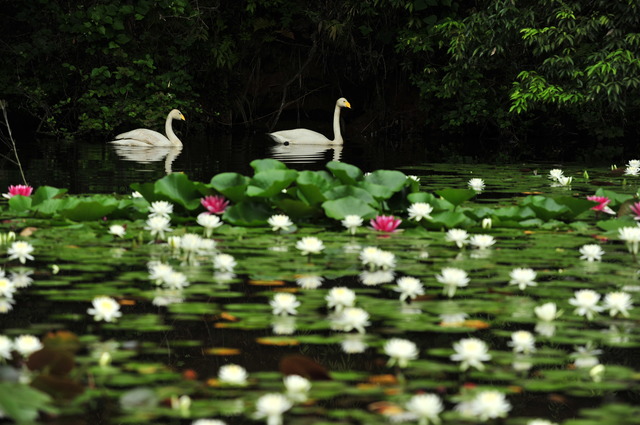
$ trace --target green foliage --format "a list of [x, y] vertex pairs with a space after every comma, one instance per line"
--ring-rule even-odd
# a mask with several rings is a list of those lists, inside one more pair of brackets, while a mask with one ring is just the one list
[[471, 125], [491, 126], [504, 132], [525, 135], [529, 125], [570, 130], [572, 124], [597, 137], [610, 138], [623, 136], [625, 121], [637, 115], [639, 110], [640, 66], [638, 27], [640, 22], [637, 2], [609, 2], [603, 0], [585, 3], [578, 1], [559, 2], [552, 0], [525, 3], [506, 0], [493, 0], [475, 9], [471, 9], [436, 24], [432, 30], [420, 30], [406, 35], [399, 46], [403, 51], [428, 52], [433, 47], [424, 40], [436, 39], [447, 58], [441, 66], [425, 65], [413, 75], [424, 100], [439, 99], [444, 102], [443, 114], [435, 113], [432, 121], [447, 129], [459, 128]]

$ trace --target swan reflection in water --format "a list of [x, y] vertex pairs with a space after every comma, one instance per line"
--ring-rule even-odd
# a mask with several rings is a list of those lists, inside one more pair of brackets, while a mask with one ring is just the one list
[[116, 153], [122, 160], [129, 161], [133, 161], [141, 164], [145, 164], [162, 161], [164, 158], [164, 166], [166, 174], [172, 173], [172, 164], [182, 150], [182, 146], [151, 146], [147, 147], [143, 146], [136, 146], [114, 145], [114, 149]]
[[343, 147], [341, 145], [311, 144], [295, 145], [297, 144], [278, 144], [270, 148], [271, 157], [286, 163], [292, 163], [307, 164], [325, 161], [325, 152], [332, 151], [332, 161], [340, 161]]

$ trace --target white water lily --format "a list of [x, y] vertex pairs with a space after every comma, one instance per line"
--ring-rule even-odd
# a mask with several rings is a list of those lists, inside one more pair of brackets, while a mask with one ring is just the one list
[[152, 236], [161, 239], [165, 239], [165, 233], [173, 231], [170, 227], [170, 219], [162, 215], [158, 215], [156, 216], [150, 216], [147, 220], [144, 229], [149, 230]]
[[170, 265], [163, 263], [154, 261], [148, 264], [149, 274], [149, 279], [157, 285], [162, 285], [165, 281], [166, 276], [170, 273], [174, 271]]
[[358, 215], [348, 215], [340, 222], [347, 230], [350, 234], [355, 235], [358, 229], [363, 223], [363, 218]]
[[420, 221], [424, 219], [431, 219], [431, 212], [433, 211], [433, 207], [429, 204], [424, 202], [418, 202], [412, 204], [407, 210], [408, 216], [410, 220]]
[[185, 274], [174, 270], [170, 271], [164, 277], [163, 281], [165, 286], [170, 289], [175, 289], [179, 290], [184, 288], [190, 285], [187, 278]]
[[13, 344], [10, 338], [6, 336], [2, 335], [0, 335], [0, 358], [2, 358], [6, 360], [10, 360], [12, 357]]
[[511, 285], [517, 285], [520, 290], [524, 290], [529, 286], [537, 286], [537, 283], [533, 280], [536, 279], [536, 273], [533, 269], [529, 268], [514, 268], [510, 273], [510, 277], [511, 279], [509, 283]]
[[0, 277], [0, 297], [13, 298], [13, 296], [16, 290], [16, 287], [12, 280], [6, 277]]
[[93, 299], [92, 304], [93, 307], [88, 309], [87, 313], [93, 316], [95, 321], [115, 322], [122, 314], [120, 311], [120, 306], [116, 300], [107, 296], [98, 296]]
[[487, 391], [484, 391], [476, 395], [471, 404], [471, 410], [475, 416], [482, 421], [486, 421], [489, 419], [493, 419], [501, 417], [505, 417], [512, 407], [506, 398], [504, 394], [498, 391], [491, 390]]
[[472, 190], [479, 192], [483, 191], [485, 187], [485, 183], [483, 179], [479, 178], [471, 178], [468, 182], [468, 187]]
[[7, 253], [9, 255], [8, 260], [18, 259], [24, 265], [27, 259], [33, 261], [34, 257], [30, 254], [34, 251], [34, 247], [30, 243], [23, 241], [16, 241], [8, 248]]
[[356, 295], [354, 291], [346, 287], [333, 287], [329, 292], [325, 298], [327, 302], [327, 306], [329, 309], [334, 308], [338, 311], [340, 311], [347, 307], [353, 307], [356, 299]]
[[436, 275], [436, 279], [442, 284], [444, 285], [443, 292], [446, 295], [450, 298], [454, 296], [457, 288], [466, 287], [470, 280], [467, 275], [466, 271], [456, 268], [447, 267], [449, 268], [443, 268], [440, 275]]
[[210, 237], [213, 231], [224, 224], [218, 215], [207, 213], [209, 212], [202, 212], [197, 217], [197, 223], [204, 228], [205, 237]]
[[324, 278], [318, 275], [301, 275], [296, 278], [296, 284], [303, 289], [316, 289], [322, 285]]
[[535, 338], [531, 332], [527, 331], [521, 330], [512, 333], [510, 342], [507, 344], [512, 347], [514, 352], [527, 354], [531, 353], [535, 351]]
[[592, 344], [588, 343], [587, 345], [575, 347], [576, 351], [570, 354], [570, 357], [574, 358], [574, 365], [578, 368], [592, 368], [600, 363], [598, 356], [602, 354], [602, 350], [593, 348]]
[[213, 266], [216, 270], [224, 272], [233, 272], [234, 268], [236, 267], [237, 263], [234, 257], [228, 254], [217, 254], [213, 259]]
[[19, 335], [13, 342], [13, 349], [25, 357], [29, 356], [33, 353], [43, 348], [42, 344], [38, 338], [32, 335]]
[[355, 307], [348, 307], [343, 309], [337, 317], [334, 324], [341, 330], [345, 332], [349, 332], [355, 330], [361, 333], [366, 333], [365, 327], [370, 325], [369, 319], [370, 315], [363, 309]]
[[225, 421], [214, 419], [200, 419], [193, 421], [191, 425], [226, 425]]
[[123, 238], [126, 233], [126, 230], [124, 226], [118, 224], [114, 224], [109, 227], [109, 233], [117, 237]]
[[325, 249], [324, 245], [322, 241], [316, 237], [308, 236], [309, 237], [304, 237], [296, 243], [296, 248], [301, 251], [301, 255], [308, 255], [321, 253]]
[[308, 393], [311, 388], [311, 382], [307, 379], [301, 376], [297, 375], [289, 375], [284, 378], [283, 381], [287, 392], [287, 396], [293, 401], [298, 402], [303, 402], [307, 400]]
[[526, 425], [558, 425], [557, 423], [544, 419], [532, 419], [527, 422]]
[[173, 204], [166, 201], [156, 201], [152, 202], [149, 208], [149, 217], [164, 217], [168, 219], [173, 212]]
[[269, 303], [272, 308], [273, 315], [297, 315], [297, 308], [300, 304], [295, 295], [288, 293], [281, 292], [275, 294], [273, 298]]
[[467, 231], [463, 229], [451, 229], [447, 231], [445, 237], [445, 241], [452, 242], [456, 244], [458, 248], [463, 248], [468, 242], [468, 238], [469, 236]]
[[554, 320], [559, 317], [562, 313], [562, 311], [558, 311], [556, 304], [552, 302], [549, 302], [534, 308], [534, 312], [537, 318], [542, 321], [546, 322], [550, 322]]
[[462, 371], [466, 371], [469, 367], [473, 367], [479, 370], [484, 370], [484, 364], [481, 362], [488, 361], [493, 357], [488, 352], [488, 347], [483, 341], [476, 338], [466, 338], [452, 344], [455, 351], [450, 357], [451, 360], [461, 362], [460, 367]]
[[474, 235], [470, 237], [469, 242], [470, 245], [479, 249], [487, 249], [495, 244], [495, 240], [493, 236], [484, 234], [477, 234], [479, 235]]
[[481, 225], [483, 229], [491, 229], [493, 223], [491, 218], [490, 217], [486, 217], [482, 219]]
[[394, 272], [390, 270], [381, 270], [371, 271], [365, 270], [359, 274], [359, 279], [363, 285], [368, 286], [377, 286], [386, 283], [392, 282], [395, 276]]
[[278, 214], [272, 216], [267, 220], [268, 224], [272, 227], [272, 231], [276, 232], [277, 231], [287, 231], [294, 225], [290, 219], [287, 215]]
[[282, 425], [282, 414], [291, 408], [293, 404], [288, 398], [281, 394], [275, 393], [270, 393], [262, 396], [256, 401], [256, 412], [253, 416], [258, 419], [266, 418], [267, 422], [267, 425]]
[[364, 266], [368, 266], [370, 270], [372, 270], [377, 268], [385, 270], [394, 268], [396, 264], [395, 254], [375, 247], [364, 247], [358, 256]]
[[418, 418], [418, 425], [427, 425], [431, 422], [436, 425], [441, 423], [439, 415], [444, 409], [444, 406], [440, 398], [434, 394], [416, 394], [406, 404], [405, 406], [407, 410]]
[[234, 364], [229, 364], [221, 366], [218, 372], [218, 380], [222, 383], [232, 385], [243, 386], [247, 384], [248, 374], [245, 368], [241, 366]]
[[368, 346], [364, 340], [364, 335], [360, 334], [347, 334], [341, 343], [341, 347], [343, 352], [349, 354], [354, 354], [361, 353], [365, 352]]
[[383, 348], [386, 355], [390, 357], [388, 364], [389, 367], [396, 365], [401, 368], [408, 367], [409, 361], [417, 359], [419, 354], [416, 344], [409, 340], [398, 338], [393, 338], [386, 342]]
[[630, 253], [637, 256], [640, 245], [640, 227], [635, 226], [633, 227], [623, 227], [618, 229], [618, 235], [619, 239], [624, 241]]
[[601, 261], [602, 257], [605, 253], [601, 246], [596, 244], [584, 244], [579, 250], [580, 255], [581, 253], [580, 259], [586, 260], [590, 262]]
[[601, 297], [601, 295], [594, 291], [589, 289], [585, 289], [574, 292], [574, 298], [569, 299], [569, 303], [577, 308], [574, 311], [574, 313], [581, 316], [585, 316], [588, 320], [592, 320], [595, 314], [603, 311], [603, 307], [597, 305]]
[[554, 181], [558, 181], [561, 177], [565, 177], [564, 176], [563, 170], [559, 169], [553, 169], [549, 171], [549, 173], [548, 178]]
[[606, 295], [604, 299], [604, 309], [608, 309], [611, 317], [615, 316], [619, 314], [625, 317], [629, 317], [629, 312], [633, 307], [631, 294], [624, 292], [617, 291], [615, 292], [611, 292]]
[[396, 292], [400, 292], [400, 301], [405, 301], [408, 299], [415, 299], [416, 297], [424, 294], [424, 288], [422, 284], [418, 278], [407, 276], [399, 278], [396, 282], [397, 287], [393, 288]]

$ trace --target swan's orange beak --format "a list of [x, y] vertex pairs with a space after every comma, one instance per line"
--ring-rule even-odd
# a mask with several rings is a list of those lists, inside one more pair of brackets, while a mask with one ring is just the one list
[[349, 102], [347, 101], [345, 101], [345, 105], [346, 107], [351, 109], [351, 106]]
[[186, 122], [186, 120], [183, 114], [181, 112], [180, 116], [181, 120], [185, 120]]

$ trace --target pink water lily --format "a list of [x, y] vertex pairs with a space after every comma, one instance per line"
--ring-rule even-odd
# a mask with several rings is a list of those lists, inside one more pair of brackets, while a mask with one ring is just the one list
[[390, 233], [395, 232], [398, 227], [402, 221], [401, 219], [397, 219], [393, 216], [389, 216], [381, 215], [383, 216], [378, 216], [370, 221], [371, 226], [378, 231]]
[[34, 188], [28, 185], [12, 185], [8, 187], [8, 193], [2, 194], [2, 196], [8, 199], [9, 199], [16, 195], [20, 195], [25, 196], [27, 197], [31, 195]]
[[603, 196], [598, 196], [595, 195], [591, 196], [587, 196], [587, 200], [600, 203], [590, 209], [600, 212], [604, 212], [608, 214], [615, 214], [615, 212], [607, 205], [612, 201], [608, 198]]
[[640, 202], [635, 202], [630, 208], [631, 211], [634, 215], [634, 219], [636, 220], [640, 220]]
[[217, 214], [223, 214], [230, 202], [223, 197], [224, 196], [218, 195], [214, 196], [207, 196], [201, 199], [201, 203], [210, 213]]

